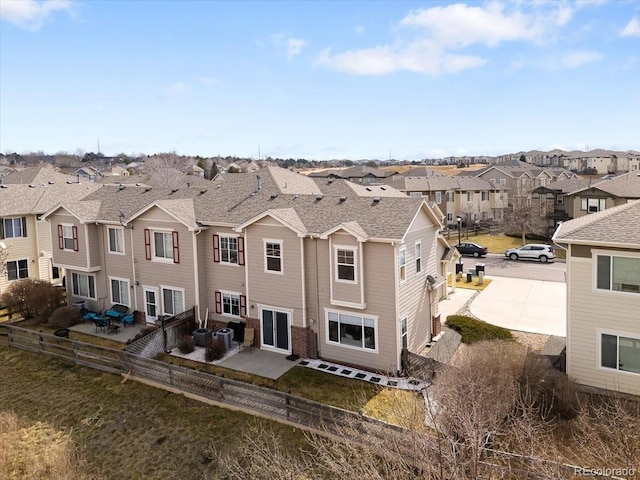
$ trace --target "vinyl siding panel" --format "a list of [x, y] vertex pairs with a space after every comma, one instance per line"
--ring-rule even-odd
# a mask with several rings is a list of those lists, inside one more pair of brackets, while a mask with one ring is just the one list
[[[436, 260], [436, 229], [422, 210], [414, 221], [406, 235], [403, 243], [399, 248], [406, 248], [407, 270], [406, 281], [399, 284], [398, 315], [398, 326], [401, 318], [408, 317], [408, 350], [418, 353], [430, 339], [431, 331], [432, 303], [437, 303], [437, 292], [431, 292], [428, 286], [427, 275], [440, 276], [440, 267]], [[422, 247], [422, 266], [420, 274], [416, 272], [415, 251], [415, 242], [420, 240]]]
[[[362, 269], [360, 258], [360, 248], [356, 238], [346, 233], [337, 232], [331, 236], [331, 251], [330, 266], [332, 290], [332, 300], [336, 300], [341, 302], [362, 303], [362, 288], [361, 283], [363, 280], [361, 273]], [[356, 267], [354, 271], [356, 283], [349, 283], [337, 281], [337, 268], [336, 249], [342, 247], [350, 247], [355, 249], [354, 255]]]
[[131, 235], [134, 235], [134, 242], [136, 230], [126, 229], [123, 230], [124, 255], [112, 253], [108, 251], [108, 225], [100, 225], [100, 231], [96, 238], [97, 246], [104, 255], [104, 263], [103, 268], [99, 275], [99, 284], [102, 297], [106, 297], [105, 302], [105, 309], [112, 305], [109, 281], [109, 277], [116, 277], [129, 280], [130, 286], [130, 304], [130, 310], [143, 310], [143, 304], [140, 302], [142, 298], [137, 298], [139, 293], [140, 288], [136, 288], [134, 281], [131, 245]]
[[[53, 257], [51, 231], [49, 222], [45, 220], [35, 220], [35, 232], [37, 245], [35, 251], [39, 258], [39, 278], [45, 280], [50, 281], [57, 284], [61, 283], [61, 278], [57, 279], [52, 279], [52, 255]], [[39, 254], [43, 251], [43, 255]]]
[[[248, 227], [245, 244], [246, 264], [249, 278], [248, 282], [249, 298], [247, 299], [249, 315], [258, 317], [257, 304], [280, 308], [292, 311], [292, 326], [303, 327], [303, 279], [301, 259], [301, 243], [295, 232], [268, 217], [261, 221], [257, 222]], [[281, 262], [283, 274], [265, 272], [265, 254], [264, 239], [282, 241], [282, 253]], [[256, 308], [252, 309], [251, 304], [256, 304]]]
[[[53, 244], [54, 260], [54, 265], [65, 265], [73, 267], [88, 268], [87, 259], [86, 238], [84, 226], [79, 222], [77, 218], [69, 214], [63, 213], [56, 213], [49, 217], [51, 229], [51, 235]], [[68, 251], [59, 248], [58, 241], [58, 224], [72, 225], [77, 228], [78, 242], [78, 251]]]
[[[135, 260], [136, 278], [140, 285], [161, 288], [161, 286], [172, 287], [184, 289], [184, 309], [191, 308], [195, 303], [194, 253], [192, 237], [195, 233], [189, 231], [185, 226], [158, 209], [151, 209], [133, 222], [134, 242], [133, 252]], [[167, 262], [156, 260], [146, 260], [144, 229], [154, 230], [154, 228], [178, 232], [180, 263]], [[138, 305], [141, 310], [144, 308], [143, 289], [137, 288]], [[162, 303], [162, 291], [159, 289], [160, 299], [160, 313], [165, 312]], [[153, 252], [153, 239], [152, 237], [151, 248]]]
[[[89, 251], [89, 267], [100, 267], [103, 263], [103, 257], [106, 253], [106, 243], [103, 242], [101, 238], [101, 233], [104, 227], [102, 225], [86, 224], [81, 227], [86, 227], [86, 239]], [[77, 229], [80, 230], [81, 226]]]
[[640, 394], [640, 375], [618, 372], [613, 370], [599, 368], [599, 339], [598, 330], [602, 330], [614, 332], [618, 331], [632, 333], [640, 339], [640, 295], [614, 292], [602, 292], [594, 288], [594, 271], [592, 258], [570, 258], [570, 272], [568, 294], [567, 373], [583, 384], [596, 387]]
[[[29, 278], [38, 279], [40, 274], [38, 261], [37, 240], [35, 221], [35, 216], [31, 215], [26, 216], [27, 232], [27, 237], [23, 237], [9, 238], [2, 240], [9, 247], [7, 251], [9, 255], [6, 259], [7, 262], [26, 259], [28, 263], [28, 272]], [[8, 281], [5, 274], [0, 277], [0, 292], [4, 292], [13, 282]], [[2, 217], [5, 218], [15, 218], [20, 216], [13, 217]]]

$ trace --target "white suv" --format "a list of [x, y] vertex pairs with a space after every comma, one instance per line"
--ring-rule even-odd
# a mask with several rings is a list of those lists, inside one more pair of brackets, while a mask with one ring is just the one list
[[527, 244], [521, 247], [509, 249], [505, 250], [505, 256], [513, 260], [517, 260], [521, 258], [525, 259], [536, 259], [543, 263], [555, 259], [556, 255], [555, 256], [554, 248], [549, 245], [541, 244]]

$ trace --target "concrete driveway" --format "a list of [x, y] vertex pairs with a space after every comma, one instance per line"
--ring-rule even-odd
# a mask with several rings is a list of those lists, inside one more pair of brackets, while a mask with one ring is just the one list
[[491, 283], [471, 302], [470, 311], [477, 317], [485, 322], [512, 330], [566, 337], [566, 284], [561, 282], [545, 281], [505, 277], [491, 277]]

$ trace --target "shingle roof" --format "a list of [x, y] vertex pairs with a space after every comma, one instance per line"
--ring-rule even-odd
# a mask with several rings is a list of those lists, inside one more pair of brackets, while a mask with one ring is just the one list
[[74, 183], [70, 184], [62, 183], [55, 183], [42, 185], [38, 184], [32, 184], [33, 186], [25, 184], [12, 184], [0, 186], [0, 216], [39, 214], [46, 212], [62, 201], [73, 202], [78, 199], [84, 197], [99, 187], [90, 183]]
[[537, 187], [534, 191], [538, 191], [551, 190], [560, 192], [566, 194], [587, 187], [591, 181], [589, 179], [585, 179], [578, 177], [574, 177], [550, 183], [544, 186]]
[[436, 191], [455, 190], [459, 191], [474, 190], [493, 190], [497, 188], [484, 179], [476, 177], [450, 176], [443, 176], [418, 177], [410, 176], [401, 177], [391, 182], [391, 186], [399, 190], [408, 192], [415, 191]]
[[393, 172], [370, 167], [365, 165], [357, 165], [344, 169], [329, 169], [308, 174], [311, 177], [324, 177], [333, 176], [344, 179], [353, 178], [358, 178], [368, 176], [373, 176], [377, 178], [385, 178], [393, 175]]
[[56, 183], [77, 182], [77, 178], [72, 175], [67, 175], [57, 171], [51, 165], [44, 165], [42, 166], [26, 168], [22, 170], [17, 170], [7, 174], [2, 177], [1, 184], [24, 184], [43, 185], [52, 182]]
[[553, 238], [559, 243], [616, 244], [640, 248], [640, 199], [623, 205], [580, 217], [563, 223], [559, 226]]
[[[590, 188], [595, 188], [615, 196], [622, 198], [636, 199], [640, 198], [640, 172], [632, 172], [620, 175], [609, 180], [600, 181], [591, 185]], [[582, 190], [577, 190], [571, 193], [577, 193]], [[583, 190], [590, 187], [584, 187]]]

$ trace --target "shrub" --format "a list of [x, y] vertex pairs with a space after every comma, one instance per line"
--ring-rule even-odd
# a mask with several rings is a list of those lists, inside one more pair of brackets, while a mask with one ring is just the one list
[[64, 306], [58, 308], [53, 312], [47, 323], [53, 327], [60, 328], [68, 328], [81, 322], [82, 318], [81, 313], [79, 309], [73, 306]]
[[460, 315], [449, 315], [445, 325], [461, 334], [462, 342], [469, 344], [483, 340], [514, 340], [510, 331], [504, 328], [492, 325], [468, 316]]
[[183, 335], [178, 345], [179, 350], [182, 354], [186, 354], [191, 353], [195, 350], [194, 341], [193, 337], [187, 335]]
[[49, 282], [45, 281], [30, 279], [23, 279], [12, 284], [9, 288], [7, 292], [2, 295], [2, 302], [7, 306], [15, 307], [17, 311], [26, 319], [34, 318], [39, 323], [45, 323], [49, 317], [64, 301], [64, 291]]
[[205, 351], [205, 361], [210, 362], [222, 359], [226, 353], [226, 346], [223, 339], [219, 338], [213, 338], [208, 341]]
[[145, 336], [157, 330], [158, 328], [157, 326], [153, 325], [147, 325], [149, 326], [142, 327], [140, 331], [141, 336]]

